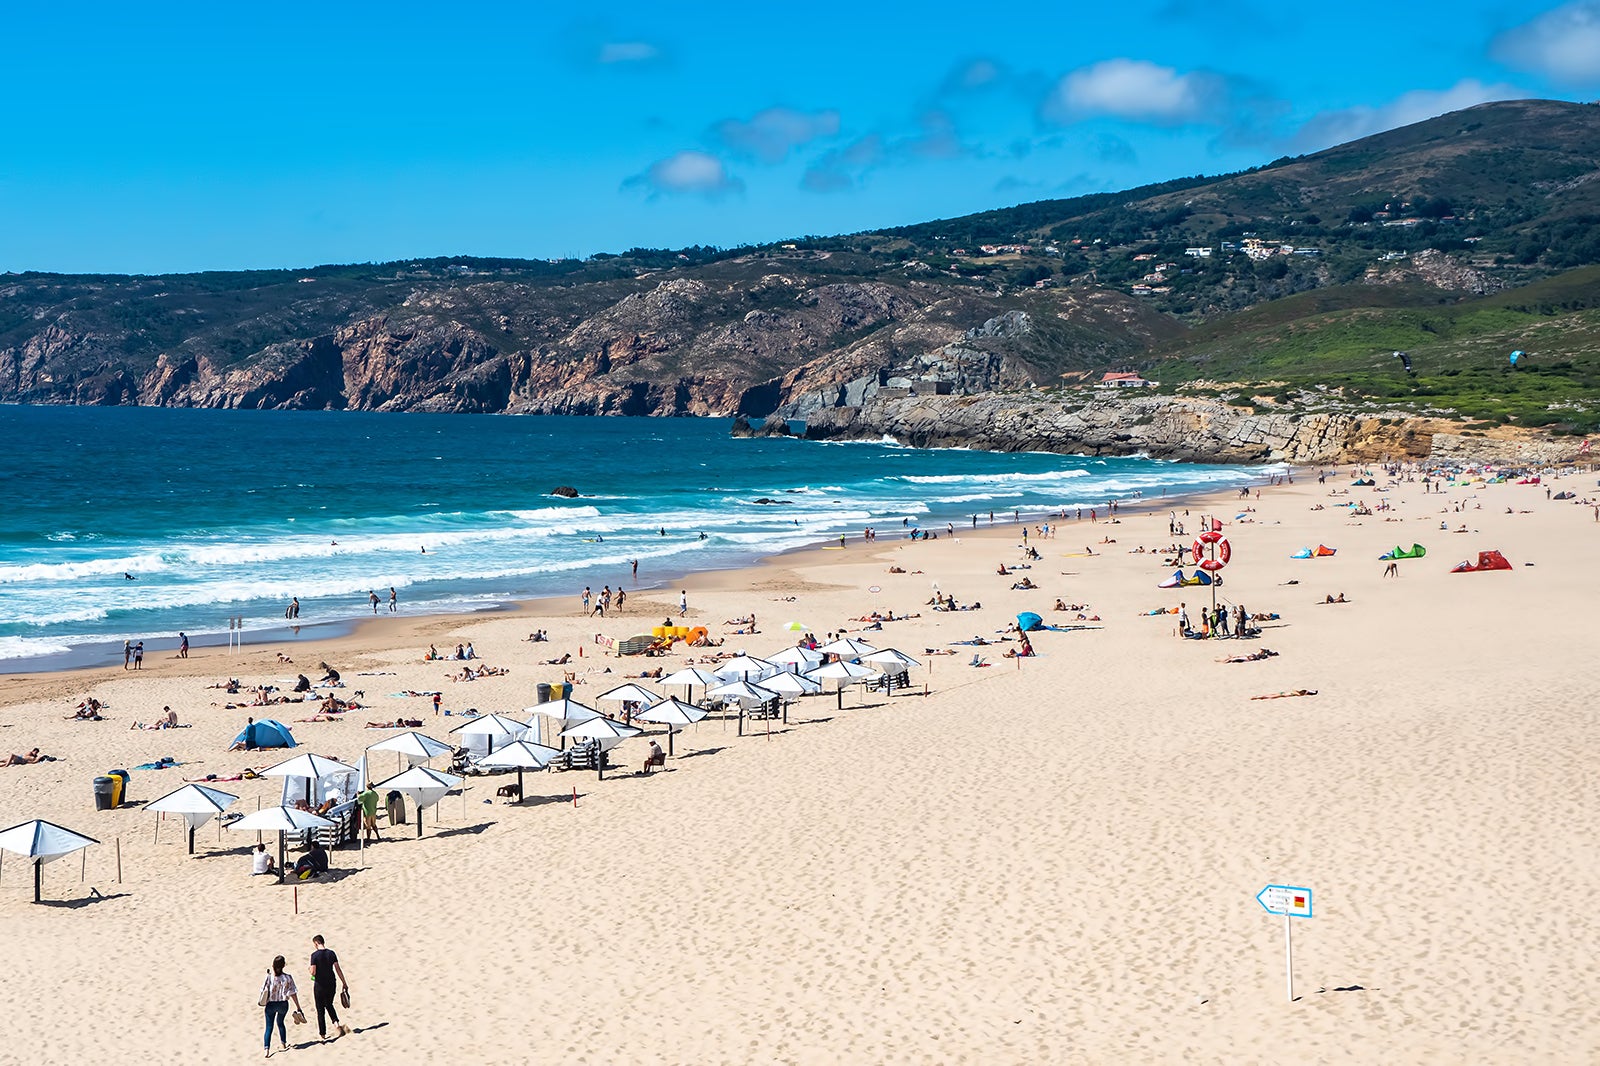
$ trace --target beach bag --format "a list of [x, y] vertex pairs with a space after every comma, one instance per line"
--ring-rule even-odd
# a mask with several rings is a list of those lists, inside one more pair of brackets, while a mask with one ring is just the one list
[[351, 1004], [351, 1000], [348, 987], [346, 986], [341, 989], [340, 996], [340, 1004], [342, 1008], [349, 1009]]
[[258, 1006], [264, 1007], [268, 1004], [269, 1000], [270, 976], [263, 984], [258, 1001]]

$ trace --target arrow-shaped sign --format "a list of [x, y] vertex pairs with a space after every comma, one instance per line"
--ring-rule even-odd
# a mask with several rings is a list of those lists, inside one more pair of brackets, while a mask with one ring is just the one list
[[1279, 885], [1267, 885], [1257, 894], [1256, 899], [1268, 913], [1288, 917], [1311, 918], [1313, 914], [1312, 905], [1312, 890], [1306, 887]]

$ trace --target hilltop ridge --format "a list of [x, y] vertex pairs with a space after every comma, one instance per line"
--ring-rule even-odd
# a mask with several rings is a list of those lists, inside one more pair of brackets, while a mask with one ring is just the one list
[[[15, 402], [654, 415], [807, 415], [892, 394], [966, 395], [1092, 383], [1106, 369], [1140, 371], [1169, 389], [1268, 383], [1284, 401], [1319, 385], [1349, 400], [1430, 407], [1433, 415], [1587, 431], [1596, 425], [1593, 387], [1600, 382], [1592, 267], [1600, 263], [1600, 106], [1546, 101], [1490, 103], [1230, 176], [1182, 178], [1123, 192], [1044, 201], [905, 227], [736, 249], [633, 250], [557, 262], [474, 258], [148, 277], [13, 274], [0, 278], [0, 400]], [[1537, 349], [1514, 389], [1498, 376], [1499, 347]], [[1391, 348], [1422, 353], [1417, 378], [1396, 374]]]

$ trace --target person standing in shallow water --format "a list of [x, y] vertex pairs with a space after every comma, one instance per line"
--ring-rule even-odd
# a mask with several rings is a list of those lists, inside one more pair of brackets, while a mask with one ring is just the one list
[[369, 599], [372, 612], [375, 616], [378, 612], [379, 598], [374, 590], [369, 590]]
[[389, 590], [389, 597], [388, 606], [391, 613], [397, 613], [397, 593], [395, 587], [391, 586]]

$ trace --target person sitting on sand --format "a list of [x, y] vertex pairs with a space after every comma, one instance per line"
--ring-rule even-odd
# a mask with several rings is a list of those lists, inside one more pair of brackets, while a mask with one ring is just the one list
[[34, 764], [44, 761], [53, 761], [52, 757], [40, 755], [40, 748], [31, 749], [26, 755], [11, 754], [3, 765], [8, 766]]
[[340, 681], [340, 675], [338, 671], [325, 662], [321, 662], [318, 667], [324, 671], [324, 675], [319, 679], [318, 683], [338, 684]]
[[313, 838], [311, 846], [307, 853], [298, 860], [294, 867], [294, 876], [300, 880], [307, 880], [313, 876], [327, 872], [329, 867], [327, 853], [319, 841]]
[[279, 664], [292, 664], [293, 659], [281, 652], [279, 652], [276, 657]]
[[252, 855], [252, 876], [276, 874], [275, 859], [267, 852], [265, 843], [258, 843]]
[[93, 701], [89, 701], [93, 706], [81, 706], [73, 715], [65, 716], [65, 720], [72, 721], [104, 721], [105, 719], [98, 713], [99, 705]]
[[1010, 572], [1002, 561], [997, 568], [997, 574], [1004, 576], [1009, 574]]

